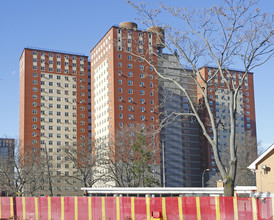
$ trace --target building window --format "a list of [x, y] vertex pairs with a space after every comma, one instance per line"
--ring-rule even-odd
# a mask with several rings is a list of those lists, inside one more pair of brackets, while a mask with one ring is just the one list
[[128, 77], [132, 77], [133, 75], [133, 73], [132, 72], [128, 72]]
[[141, 98], [140, 101], [141, 104], [144, 104], [145, 103], [145, 99]]
[[140, 90], [140, 95], [144, 95], [145, 94], [144, 90]]
[[120, 61], [118, 64], [118, 67], [122, 67], [122, 63]]
[[128, 93], [131, 94], [133, 94], [133, 89], [128, 89]]
[[144, 66], [143, 65], [139, 65], [139, 69], [142, 70], [144, 70]]
[[133, 81], [132, 80], [128, 80], [128, 85], [131, 86], [133, 85]]
[[129, 111], [133, 111], [133, 106], [129, 106]]

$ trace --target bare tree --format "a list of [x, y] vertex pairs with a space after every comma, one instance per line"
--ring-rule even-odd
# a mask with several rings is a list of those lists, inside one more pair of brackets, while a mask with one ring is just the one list
[[79, 143], [77, 147], [64, 147], [63, 151], [62, 151], [65, 159], [64, 163], [71, 163], [73, 166], [74, 171], [72, 175], [68, 176], [69, 177], [78, 180], [78, 182], [83, 182], [84, 187], [91, 187], [100, 179], [93, 176], [93, 170], [95, 166], [96, 163], [99, 163], [99, 156], [95, 154], [94, 150], [95, 150], [94, 144], [87, 142], [89, 141], [84, 141], [80, 143]]
[[[236, 187], [237, 186], [254, 186], [256, 183], [255, 176], [250, 169], [246, 168], [257, 158], [257, 147], [256, 138], [249, 135], [245, 135], [245, 141], [237, 139], [236, 142], [237, 147], [237, 151], [236, 155], [238, 160], [237, 167], [235, 182]], [[211, 176], [208, 182], [207, 183], [208, 186], [216, 186], [217, 181], [221, 179], [221, 174], [218, 172]], [[222, 160], [227, 168], [229, 161], [229, 149], [226, 148], [220, 153]]]
[[[223, 0], [220, 6], [213, 6], [209, 8], [199, 9], [174, 8], [162, 4], [156, 9], [151, 9], [143, 3], [134, 3], [129, 1], [129, 4], [134, 7], [141, 16], [141, 21], [148, 26], [153, 28], [149, 30], [156, 33], [163, 46], [178, 60], [178, 65], [183, 69], [188, 68], [192, 70], [190, 74], [187, 70], [184, 74], [189, 75], [197, 85], [198, 95], [199, 102], [203, 103], [205, 113], [208, 119], [205, 123], [196, 106], [197, 100], [193, 101], [186, 87], [179, 81], [162, 73], [154, 63], [141, 54], [132, 54], [138, 57], [142, 57], [145, 62], [149, 63], [160, 78], [172, 83], [181, 90], [188, 99], [191, 110], [190, 115], [195, 116], [201, 128], [203, 135], [212, 147], [216, 163], [222, 177], [224, 184], [224, 194], [227, 196], [233, 196], [237, 168], [236, 139], [236, 115], [241, 113], [238, 110], [238, 97], [244, 85], [247, 75], [257, 67], [268, 61], [273, 55], [273, 36], [272, 17], [262, 12], [256, 7], [257, 1], [252, 0], [248, 1], [242, 0]], [[215, 117], [211, 109], [209, 97], [209, 91], [213, 89], [221, 89], [213, 83], [216, 76], [221, 80], [229, 98], [229, 144], [229, 165], [226, 167], [220, 155], [220, 147], [218, 143], [218, 133], [220, 129], [221, 121]], [[229, 66], [235, 66], [242, 69], [243, 75], [236, 84], [232, 83], [233, 76]], [[210, 75], [204, 74], [200, 71], [200, 67], [205, 65], [210, 66], [214, 66]], [[172, 26], [161, 21], [161, 16], [167, 21], [171, 15]], [[160, 26], [165, 29], [166, 36], [165, 41], [162, 34], [157, 27]], [[153, 54], [157, 57], [159, 61], [163, 60], [161, 55], [161, 51]], [[185, 115], [186, 113], [181, 112], [173, 113], [173, 115]]]
[[154, 145], [155, 141], [155, 137], [153, 133], [149, 132], [143, 128], [139, 124], [135, 124], [133, 128], [129, 127], [125, 127], [117, 132], [114, 140], [110, 144], [108, 156], [102, 162], [108, 172], [105, 175], [106, 181], [120, 187], [141, 187], [139, 186], [147, 187], [156, 186], [160, 185], [159, 165], [159, 161], [156, 161], [156, 158], [158, 158], [159, 150], [156, 149]]
[[[14, 158], [8, 158], [0, 160], [0, 183], [11, 195], [24, 196], [31, 196], [35, 194], [39, 190], [41, 190], [44, 185], [45, 181], [44, 169], [44, 165], [40, 158], [40, 156], [37, 152], [33, 152], [29, 154], [27, 153], [22, 154], [17, 151], [14, 154]], [[29, 160], [32, 163], [28, 163]]]

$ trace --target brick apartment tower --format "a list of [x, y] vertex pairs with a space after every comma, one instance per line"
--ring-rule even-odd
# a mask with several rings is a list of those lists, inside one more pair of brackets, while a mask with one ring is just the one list
[[[74, 171], [71, 164], [64, 164], [64, 159], [61, 155], [61, 148], [65, 146], [77, 148], [78, 143], [89, 139], [89, 86], [88, 57], [83, 55], [73, 54], [55, 51], [51, 51], [29, 48], [25, 48], [22, 53], [20, 60], [20, 122], [19, 131], [20, 153], [30, 153], [35, 151], [42, 155], [46, 150], [52, 166], [57, 166], [53, 174], [55, 177], [56, 185], [53, 181], [54, 191], [54, 196], [67, 195], [76, 195], [81, 193], [79, 188], [73, 184], [64, 184], [69, 181], [64, 177]], [[50, 191], [46, 190], [39, 193], [42, 195], [48, 195]]]
[[[256, 141], [256, 128], [255, 109], [254, 90], [253, 73], [248, 73], [246, 77], [243, 85], [239, 92], [236, 119], [236, 144], [244, 145], [248, 145], [249, 140], [246, 139], [252, 137], [255, 139], [252, 141]], [[209, 102], [212, 111], [216, 119], [220, 119], [227, 129], [220, 128], [218, 134], [219, 134], [218, 138], [219, 146], [220, 148], [229, 146], [229, 109], [228, 102], [229, 98], [228, 91], [225, 85], [224, 80], [222, 80], [220, 74], [214, 77], [208, 91], [209, 97]], [[213, 153], [212, 148], [201, 134], [200, 144], [201, 148], [201, 169], [202, 173], [205, 169], [209, 169], [211, 174], [213, 174], [217, 171], [217, 167], [215, 162]], [[241, 80], [244, 72], [237, 70], [229, 70], [229, 74], [227, 74], [227, 79], [235, 86], [239, 86], [239, 80]], [[208, 67], [202, 67], [200, 70], [202, 75], [206, 80], [213, 75], [216, 68]], [[209, 120], [207, 115], [203, 114], [203, 119], [205, 122]], [[197, 94], [198, 100], [201, 98], [201, 95]], [[207, 129], [210, 131], [210, 127], [208, 125]], [[248, 147], [256, 147], [252, 145]], [[255, 151], [258, 149], [254, 149]]]
[[[91, 96], [92, 140], [103, 139], [107, 141], [113, 140], [117, 132], [127, 126], [133, 128], [137, 123], [152, 131], [158, 129], [159, 122], [158, 109], [158, 82], [156, 74], [150, 66], [141, 57], [150, 61], [157, 65], [157, 56], [152, 54], [157, 54], [157, 50], [161, 50], [161, 46], [157, 40], [157, 35], [150, 30], [146, 31], [137, 30], [137, 24], [130, 22], [123, 22], [118, 26], [112, 26], [109, 30], [91, 51]], [[159, 173], [160, 161], [160, 152], [155, 160], [151, 162], [155, 164], [155, 171]], [[154, 147], [159, 150], [159, 133], [156, 133]], [[136, 53], [139, 57], [132, 55]], [[106, 172], [103, 169], [101, 173]]]

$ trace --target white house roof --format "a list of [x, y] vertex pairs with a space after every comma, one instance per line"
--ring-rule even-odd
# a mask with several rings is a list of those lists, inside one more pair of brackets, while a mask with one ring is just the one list
[[248, 169], [255, 170], [256, 170], [256, 164], [261, 161], [264, 157], [268, 155], [270, 151], [271, 152], [274, 148], [274, 144], [273, 144], [261, 154], [249, 167], [248, 165]]

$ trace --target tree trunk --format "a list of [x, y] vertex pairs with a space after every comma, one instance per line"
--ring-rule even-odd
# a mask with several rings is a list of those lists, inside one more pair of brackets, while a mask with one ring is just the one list
[[234, 196], [234, 182], [230, 176], [227, 176], [224, 181], [224, 196]]

